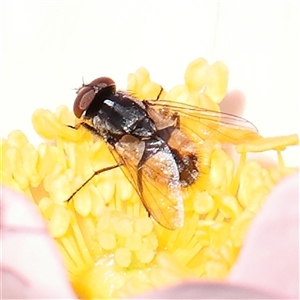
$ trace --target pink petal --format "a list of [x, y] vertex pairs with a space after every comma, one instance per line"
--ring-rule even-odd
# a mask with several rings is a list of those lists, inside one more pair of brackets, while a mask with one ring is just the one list
[[1, 211], [2, 219], [1, 223], [2, 241], [2, 261], [1, 265], [2, 279], [2, 298], [20, 298], [25, 299], [33, 298], [37, 299], [48, 298], [77, 298], [72, 289], [68, 281], [67, 274], [54, 243], [48, 234], [45, 224], [36, 207], [23, 195], [2, 186], [1, 205]]
[[138, 297], [133, 299], [196, 299], [262, 299], [279, 299], [276, 296], [262, 292], [257, 290], [239, 286], [234, 284], [213, 282], [198, 282], [200, 281], [191, 282], [193, 281], [180, 284], [167, 288], [158, 290]]
[[237, 262], [233, 268], [230, 277], [231, 282], [238, 283], [243, 285], [257, 288], [290, 298], [299, 299], [299, 173], [284, 179], [273, 190], [267, 202], [252, 224]]

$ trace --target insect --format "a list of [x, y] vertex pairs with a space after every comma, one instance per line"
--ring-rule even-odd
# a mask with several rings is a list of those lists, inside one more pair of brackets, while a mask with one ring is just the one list
[[[174, 230], [182, 227], [184, 222], [183, 189], [193, 184], [200, 175], [201, 168], [197, 150], [206, 137], [216, 137], [230, 143], [237, 143], [248, 134], [256, 134], [257, 130], [251, 123], [246, 120], [233, 115], [202, 109], [192, 106], [168, 101], [158, 100], [140, 100], [125, 91], [118, 91], [114, 81], [107, 77], [100, 77], [88, 84], [84, 84], [78, 91], [73, 107], [74, 115], [82, 121], [78, 124], [106, 142], [116, 160], [116, 164], [95, 172], [68, 200], [68, 201], [85, 185], [95, 176], [105, 171], [120, 167], [129, 181], [137, 192], [149, 214], [160, 224], [168, 229]], [[233, 136], [232, 132], [236, 132], [238, 136]], [[232, 130], [228, 135], [228, 128]]]

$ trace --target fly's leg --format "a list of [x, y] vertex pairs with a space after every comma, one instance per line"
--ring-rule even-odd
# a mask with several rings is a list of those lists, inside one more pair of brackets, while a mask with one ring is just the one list
[[92, 180], [95, 176], [107, 171], [117, 168], [123, 165], [121, 164], [123, 163], [118, 163], [118, 164], [104, 168], [100, 170], [94, 172], [92, 176], [89, 177], [78, 189], [74, 192], [73, 193], [65, 202], [69, 202], [78, 192], [79, 191], [88, 183]]
[[160, 91], [157, 96], [156, 99], [156, 101], [159, 100], [160, 97], [163, 91], [163, 87], [161, 85], [160, 87]]
[[[87, 179], [77, 190], [72, 193], [72, 195], [64, 202], [69, 202], [77, 193], [79, 191], [88, 183], [92, 180], [95, 176], [107, 171], [117, 168], [123, 165], [124, 164], [120, 162], [115, 165], [111, 166], [110, 166], [94, 172], [92, 176]], [[81, 126], [85, 127], [85, 128], [93, 134], [97, 134], [97, 130], [88, 124], [84, 122], [78, 123], [76, 127], [71, 126], [67, 126], [71, 128], [77, 129]]]
[[164, 90], [162, 86], [160, 86], [160, 90], [156, 98], [157, 99], [151, 99], [154, 101], [158, 101], [159, 100], [161, 95], [163, 91]]
[[92, 133], [93, 134], [97, 134], [97, 130], [95, 128], [84, 122], [81, 122], [77, 124], [74, 126], [70, 125], [66, 125], [70, 128], [75, 129], [73, 130], [78, 130], [80, 126], [82, 126]]

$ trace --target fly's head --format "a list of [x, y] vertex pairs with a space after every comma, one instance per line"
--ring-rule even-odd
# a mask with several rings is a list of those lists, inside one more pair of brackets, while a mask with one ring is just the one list
[[91, 118], [96, 115], [106, 97], [108, 97], [116, 92], [116, 87], [115, 82], [111, 79], [107, 77], [101, 77], [94, 80], [90, 84], [85, 84], [80, 88], [79, 88], [77, 92], [77, 96], [74, 102], [73, 111], [76, 117], [81, 118], [83, 114], [85, 118]]

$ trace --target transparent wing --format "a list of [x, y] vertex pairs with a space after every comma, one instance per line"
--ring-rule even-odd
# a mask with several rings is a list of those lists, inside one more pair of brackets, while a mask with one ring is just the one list
[[[204, 109], [190, 105], [166, 100], [147, 100], [146, 102], [151, 110], [152, 108], [158, 115], [163, 116], [164, 120], [178, 118], [180, 130], [184, 132], [190, 137], [197, 141], [197, 139], [216, 138], [219, 142], [224, 143], [238, 144], [241, 143], [258, 138], [259, 136], [257, 128], [250, 122], [240, 117], [230, 114]], [[159, 117], [155, 120], [159, 123]]]
[[179, 179], [179, 175], [177, 166], [173, 157], [170, 153], [158, 150], [155, 154], [148, 158], [144, 163], [140, 164], [141, 159], [146, 146], [143, 141], [129, 141], [123, 138], [116, 144], [112, 153], [116, 160], [123, 163], [122, 170], [126, 176], [138, 193], [146, 209], [153, 218], [160, 224], [166, 228], [171, 229], [177, 229], [183, 227], [184, 215], [183, 198], [182, 191]]

